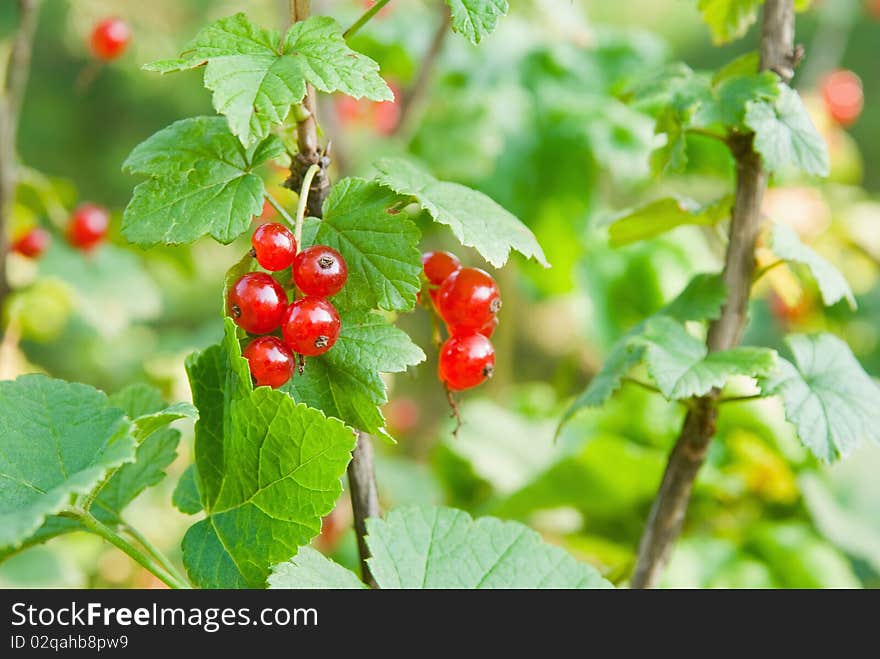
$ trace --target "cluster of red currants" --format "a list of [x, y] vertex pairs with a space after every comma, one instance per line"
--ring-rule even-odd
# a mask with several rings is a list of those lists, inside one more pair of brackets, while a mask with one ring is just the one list
[[452, 391], [469, 389], [485, 382], [493, 373], [495, 362], [495, 351], [490, 339], [498, 324], [497, 314], [501, 307], [500, 291], [493, 277], [481, 269], [461, 267], [459, 259], [449, 252], [437, 251], [423, 254], [422, 261], [430, 298], [437, 313], [445, 323], [449, 336], [440, 349], [438, 372], [440, 380]]
[[[68, 225], [66, 235], [68, 242], [74, 247], [84, 252], [90, 252], [105, 239], [109, 225], [109, 215], [106, 209], [93, 204], [83, 204], [74, 212]], [[44, 253], [51, 243], [51, 235], [46, 229], [39, 227], [32, 227], [14, 240], [11, 246], [12, 251], [31, 259], [37, 259]]]
[[[281, 223], [268, 223], [258, 226], [252, 236], [252, 255], [264, 270], [276, 272], [291, 268], [294, 285], [304, 295], [289, 304], [287, 293], [275, 278], [265, 272], [250, 272], [238, 279], [227, 293], [227, 312], [238, 326], [251, 334], [264, 335], [253, 339], [243, 351], [256, 385], [277, 388], [289, 381], [295, 366], [295, 354], [304, 357], [321, 355], [331, 349], [339, 337], [341, 322], [337, 310], [326, 298], [333, 296], [343, 288], [348, 276], [347, 266], [341, 254], [328, 246], [317, 245], [298, 251], [294, 235]], [[269, 334], [281, 329], [281, 338]]]

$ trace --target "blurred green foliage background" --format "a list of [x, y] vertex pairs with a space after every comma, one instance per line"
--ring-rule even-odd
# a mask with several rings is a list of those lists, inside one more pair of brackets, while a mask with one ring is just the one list
[[[568, 402], [590, 381], [616, 337], [678, 293], [694, 273], [720, 269], [723, 253], [716, 235], [686, 226], [661, 238], [616, 250], [609, 247], [604, 222], [615, 212], [677, 190], [706, 202], [732, 189], [732, 162], [720, 146], [696, 136], [686, 174], [657, 181], [648, 167], [654, 122], [622, 102], [626, 85], [665, 62], [681, 59], [697, 70], [717, 67], [756, 46], [755, 30], [733, 45], [715, 48], [692, 0], [520, 0], [480, 49], [449, 36], [424, 103], [395, 136], [383, 135], [369, 118], [351, 117], [337, 99], [321, 98], [322, 127], [336, 154], [334, 177], [367, 172], [378, 156], [408, 152], [440, 176], [482, 189], [534, 229], [554, 268], [547, 270], [516, 260], [497, 274], [505, 300], [496, 342], [498, 369], [490, 384], [462, 396], [463, 429], [453, 438], [445, 395], [435, 377], [436, 359], [390, 381], [389, 426], [400, 444], [380, 447], [378, 471], [383, 504], [445, 502], [474, 512], [525, 521], [617, 581], [629, 576], [637, 542], [684, 410], [646, 391], [627, 386], [606, 408], [582, 412], [555, 442], [555, 427]], [[178, 118], [213, 113], [196, 73], [164, 77], [139, 70], [142, 63], [174, 54], [208, 21], [244, 9], [256, 23], [284, 27], [288, 3], [280, 0], [45, 0], [18, 144], [24, 169], [13, 232], [35, 223], [51, 227], [57, 238], [39, 265], [12, 256], [9, 272], [17, 289], [5, 316], [20, 342], [4, 346], [1, 378], [36, 370], [114, 391], [131, 382], [150, 381], [174, 401], [189, 399], [182, 359], [220, 338], [222, 274], [246, 249], [244, 241], [223, 248], [211, 242], [142, 252], [119, 238], [119, 217], [136, 182], [119, 168], [134, 145]], [[836, 466], [822, 467], [799, 445], [775, 400], [725, 406], [706, 467], [699, 477], [684, 535], [664, 580], [672, 587], [854, 587], [880, 584], [880, 448], [868, 447]], [[880, 376], [880, 128], [879, 23], [859, 0], [819, 0], [798, 19], [797, 35], [808, 55], [795, 80], [831, 150], [833, 174], [828, 182], [778, 177], [766, 200], [766, 215], [791, 226], [842, 269], [858, 295], [859, 309], [822, 308], [816, 289], [785, 268], [777, 268], [758, 289], [746, 343], [780, 347], [785, 332], [825, 329], [844, 337], [870, 373]], [[2, 586], [158, 586], [148, 574], [96, 539], [75, 534], [23, 552], [0, 566]], [[383, 75], [403, 90], [412, 84], [439, 17], [435, 2], [395, 0], [352, 43], [381, 63]], [[134, 524], [174, 556], [187, 519], [170, 505], [171, 489], [191, 458], [185, 441], [166, 482], [143, 495], [130, 512]], [[827, 118], [816, 90], [823, 75], [839, 66], [854, 70], [864, 81], [866, 112], [846, 133]], [[65, 247], [61, 234], [71, 209], [84, 199], [105, 205], [115, 212], [111, 242], [89, 260]], [[126, 19], [134, 33], [130, 50], [118, 61], [99, 68], [88, 53], [87, 37], [95, 21], [111, 14]], [[346, 494], [315, 543], [349, 566], [357, 562]], [[313, 1], [314, 10], [350, 23], [363, 9], [362, 1]], [[430, 323], [423, 310], [398, 320], [431, 355]], [[425, 225], [425, 247], [456, 249], [446, 232]], [[9, 37], [16, 14], [8, 1], [0, 9], [0, 36]], [[291, 206], [295, 201], [278, 171], [274, 192]], [[487, 268], [477, 255], [457, 250], [465, 263]]]

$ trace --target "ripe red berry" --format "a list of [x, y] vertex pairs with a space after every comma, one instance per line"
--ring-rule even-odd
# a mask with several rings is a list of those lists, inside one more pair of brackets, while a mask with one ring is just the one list
[[293, 278], [296, 285], [306, 296], [323, 297], [329, 297], [334, 295], [342, 289], [347, 279], [348, 273], [346, 262], [340, 253], [334, 249], [323, 245], [317, 245], [305, 249], [296, 256], [293, 265]]
[[117, 18], [107, 18], [96, 24], [91, 35], [91, 48], [96, 58], [106, 61], [114, 60], [121, 55], [126, 48], [131, 38], [131, 31], [125, 22]]
[[294, 236], [284, 225], [277, 223], [267, 223], [257, 227], [252, 235], [253, 254], [260, 266], [270, 271], [279, 271], [291, 266], [296, 256], [296, 242]]
[[86, 203], [77, 208], [72, 217], [67, 230], [67, 237], [70, 244], [79, 249], [86, 251], [90, 250], [97, 246], [106, 236], [109, 224], [109, 215], [106, 209], [96, 205]]
[[229, 291], [227, 297], [227, 312], [238, 326], [248, 332], [255, 334], [263, 334], [276, 330], [281, 324], [287, 304], [287, 297], [282, 287], [273, 277], [265, 273], [251, 272], [241, 277]]
[[422, 260], [424, 272], [427, 279], [433, 285], [439, 286], [454, 272], [460, 269], [461, 265], [459, 259], [454, 255], [445, 251], [435, 251], [422, 254]]
[[476, 333], [463, 336], [454, 336], [448, 339], [443, 345], [440, 352], [438, 368], [438, 374], [441, 381], [451, 390], [458, 391], [471, 388], [481, 384], [493, 374], [495, 362], [495, 355], [494, 348], [490, 340], [481, 334]]
[[257, 386], [269, 386], [273, 388], [278, 388], [287, 382], [292, 375], [294, 367], [294, 356], [281, 340], [273, 336], [263, 336], [255, 339], [244, 349], [243, 355], [248, 361], [251, 374]]
[[293, 352], [306, 356], [316, 356], [327, 352], [335, 343], [338, 339], [341, 327], [341, 322], [338, 313], [333, 305], [324, 299], [315, 297], [305, 297], [296, 301], [289, 306], [282, 325], [282, 333], [285, 343]]
[[443, 283], [436, 297], [436, 304], [438, 311], [453, 333], [462, 333], [468, 330], [478, 330], [488, 323], [501, 307], [500, 293], [496, 283], [490, 275], [481, 269], [471, 268], [463, 268], [451, 274]]
[[825, 77], [821, 84], [821, 91], [827, 111], [836, 122], [845, 128], [851, 125], [859, 118], [862, 111], [864, 102], [862, 83], [859, 77], [851, 71], [845, 70], [838, 70]]
[[486, 324], [478, 330], [478, 333], [481, 334], [487, 338], [491, 338], [498, 326], [499, 321], [497, 316], [493, 316], [493, 318]]
[[28, 258], [36, 259], [41, 256], [48, 247], [51, 241], [51, 234], [44, 229], [36, 227], [29, 230], [18, 238], [11, 246], [12, 251]]

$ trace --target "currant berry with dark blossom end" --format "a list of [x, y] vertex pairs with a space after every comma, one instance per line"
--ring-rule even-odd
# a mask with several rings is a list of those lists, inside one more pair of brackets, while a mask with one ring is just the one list
[[273, 272], [283, 270], [291, 266], [296, 256], [297, 247], [295, 238], [291, 231], [279, 223], [267, 223], [257, 227], [252, 235], [252, 253], [261, 267]]
[[268, 386], [277, 389], [287, 382], [292, 375], [295, 363], [293, 354], [281, 340], [273, 336], [264, 336], [254, 339], [245, 349], [242, 354], [248, 361], [250, 371], [256, 386]]
[[87, 203], [77, 208], [72, 217], [67, 229], [67, 237], [70, 244], [79, 249], [85, 251], [92, 250], [105, 239], [109, 225], [109, 215], [106, 209], [95, 204]]
[[227, 312], [237, 325], [249, 333], [262, 334], [272, 332], [281, 325], [287, 304], [287, 296], [280, 284], [269, 274], [258, 272], [251, 272], [241, 277], [227, 293]]
[[478, 268], [462, 268], [448, 276], [438, 291], [436, 298], [436, 306], [440, 315], [448, 325], [453, 334], [463, 333], [468, 330], [478, 331], [488, 323], [501, 308], [501, 301], [498, 287], [491, 275]]
[[304, 297], [292, 303], [289, 307], [283, 320], [282, 333], [285, 343], [293, 352], [305, 356], [318, 356], [328, 351], [337, 341], [341, 328], [341, 322], [337, 311], [331, 303], [324, 299], [316, 297]]
[[329, 297], [338, 293], [346, 283], [348, 275], [347, 265], [341, 254], [333, 248], [323, 245], [316, 245], [305, 249], [296, 256], [293, 265], [293, 278], [297, 288], [307, 296], [322, 297]]
[[51, 242], [51, 234], [38, 226], [29, 230], [12, 243], [11, 250], [27, 258], [36, 259], [40, 257], [48, 247]]
[[439, 378], [450, 390], [459, 391], [471, 388], [481, 384], [491, 377], [494, 371], [495, 361], [495, 352], [491, 341], [483, 335], [478, 333], [473, 333], [462, 336], [454, 336], [445, 341], [440, 351], [438, 369]]
[[92, 32], [90, 41], [93, 54], [100, 60], [108, 61], [116, 59], [123, 53], [131, 39], [131, 30], [125, 22], [117, 18], [107, 18], [96, 24]]

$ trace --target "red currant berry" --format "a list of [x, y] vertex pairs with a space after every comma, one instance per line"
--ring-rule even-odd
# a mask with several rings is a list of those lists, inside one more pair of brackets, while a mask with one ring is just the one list
[[305, 297], [296, 301], [289, 306], [282, 325], [282, 333], [285, 343], [293, 352], [306, 356], [316, 356], [327, 352], [337, 341], [341, 327], [340, 318], [335, 308], [330, 302], [318, 297]]
[[490, 275], [482, 270], [474, 268], [463, 268], [451, 274], [444, 282], [437, 293], [436, 302], [438, 312], [455, 334], [471, 330], [478, 330], [488, 323], [501, 307], [500, 293], [496, 283]]
[[276, 389], [286, 383], [292, 375], [294, 367], [294, 356], [281, 340], [273, 336], [263, 336], [255, 339], [245, 348], [243, 355], [248, 361], [251, 374], [257, 386], [269, 386]]
[[445, 383], [448, 388], [455, 391], [465, 390], [481, 384], [493, 374], [495, 362], [495, 355], [494, 348], [490, 340], [481, 334], [471, 334], [463, 336], [454, 336], [448, 339], [443, 345], [440, 352], [438, 370], [440, 380]]
[[287, 303], [287, 297], [282, 287], [273, 277], [265, 273], [251, 272], [241, 277], [229, 291], [227, 297], [227, 312], [238, 326], [250, 333], [261, 334], [272, 332], [281, 325]]
[[861, 79], [854, 72], [847, 70], [838, 70], [828, 75], [821, 84], [821, 90], [824, 102], [828, 112], [837, 123], [844, 127], [852, 125], [859, 117], [863, 109], [864, 97]]
[[81, 250], [87, 251], [92, 249], [104, 240], [108, 230], [109, 222], [109, 215], [105, 208], [92, 204], [83, 204], [74, 212], [67, 230], [67, 237], [70, 244]]
[[91, 48], [96, 58], [106, 61], [114, 60], [121, 55], [126, 48], [131, 38], [131, 30], [125, 22], [117, 18], [108, 18], [96, 24], [91, 35]]
[[293, 264], [293, 278], [296, 285], [306, 296], [323, 297], [329, 297], [339, 292], [343, 287], [347, 279], [348, 273], [346, 262], [340, 253], [330, 247], [322, 245], [317, 245], [308, 248], [299, 253], [296, 257]]
[[454, 255], [445, 251], [436, 251], [422, 254], [422, 262], [425, 275], [430, 284], [439, 286], [454, 272], [460, 269], [461, 265], [459, 259]]
[[39, 258], [48, 247], [51, 241], [51, 234], [44, 229], [36, 227], [29, 230], [18, 238], [11, 246], [12, 251], [28, 258], [34, 259]]
[[497, 316], [493, 316], [493, 318], [485, 325], [478, 330], [478, 333], [481, 334], [487, 338], [491, 338], [498, 326], [499, 322]]
[[252, 236], [253, 255], [261, 267], [273, 272], [283, 270], [291, 266], [296, 255], [296, 242], [294, 236], [284, 225], [277, 223], [267, 223], [256, 228]]

